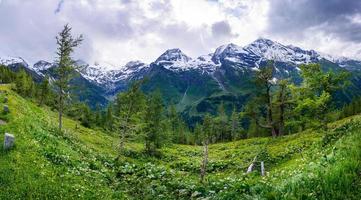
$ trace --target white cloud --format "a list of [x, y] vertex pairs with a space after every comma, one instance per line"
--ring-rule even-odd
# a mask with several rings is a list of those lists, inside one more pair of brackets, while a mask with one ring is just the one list
[[[55, 36], [61, 29], [64, 24], [69, 23], [73, 28], [74, 34], [84, 34], [85, 38], [84, 43], [77, 49], [75, 57], [83, 59], [89, 62], [109, 63], [116, 66], [120, 66], [131, 60], [141, 60], [147, 62], [152, 62], [168, 48], [179, 48], [192, 57], [209, 53], [222, 44], [233, 42], [240, 45], [245, 45], [261, 36], [300, 46], [306, 48], [320, 50], [326, 53], [337, 54], [347, 56], [357, 56], [357, 49], [361, 49], [359, 44], [351, 41], [345, 42], [340, 38], [334, 37], [321, 29], [313, 30], [312, 34], [306, 31], [293, 34], [280, 34], [270, 28], [271, 9], [273, 0], [217, 0], [144, 0], [140, 1], [124, 0], [34, 0], [30, 1], [22, 0], [0, 0], [0, 45], [0, 55], [10, 55], [21, 56], [33, 63], [40, 59], [53, 60], [55, 55]], [[355, 23], [359, 23], [360, 15], [355, 15], [351, 20]], [[289, 29], [283, 29], [285, 33], [295, 33]]]

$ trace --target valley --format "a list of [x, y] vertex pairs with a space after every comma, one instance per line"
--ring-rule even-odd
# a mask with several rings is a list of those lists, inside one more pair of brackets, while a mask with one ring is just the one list
[[[1, 85], [0, 102], [3, 102], [5, 92], [9, 102], [10, 114], [0, 114], [1, 119], [8, 123], [0, 126], [0, 131], [13, 133], [16, 138], [16, 146], [10, 151], [1, 151], [0, 167], [1, 199], [32, 199], [43, 198], [56, 199], [60, 197], [67, 199], [77, 198], [86, 199], [100, 199], [200, 199], [204, 198], [219, 199], [298, 199], [302, 198], [321, 199], [356, 199], [360, 198], [361, 140], [360, 130], [361, 116], [354, 116], [328, 124], [327, 130], [310, 129], [300, 133], [276, 138], [265, 137], [248, 139], [232, 142], [213, 144], [209, 146], [209, 162], [205, 184], [199, 183], [199, 172], [202, 156], [202, 146], [169, 144], [162, 148], [159, 157], [148, 156], [144, 152], [144, 144], [140, 142], [127, 143], [124, 155], [119, 157], [117, 148], [119, 136], [83, 127], [77, 122], [67, 118], [64, 119], [64, 132], [57, 132], [57, 115], [46, 107], [41, 108], [10, 90], [11, 85]], [[265, 163], [266, 176], [260, 176], [258, 163], [251, 174], [244, 173], [257, 154], [257, 160]], [[4, 138], [0, 138], [2, 144]]]

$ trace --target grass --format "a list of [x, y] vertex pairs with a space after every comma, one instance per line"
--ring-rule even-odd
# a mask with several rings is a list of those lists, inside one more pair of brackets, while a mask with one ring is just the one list
[[[199, 183], [199, 168], [202, 156], [202, 146], [170, 145], [163, 148], [161, 158], [150, 157], [143, 154], [143, 143], [128, 143], [125, 155], [119, 159], [117, 150], [118, 138], [115, 132], [112, 136], [101, 131], [82, 127], [78, 122], [64, 118], [64, 132], [57, 131], [57, 114], [48, 108], [41, 108], [30, 101], [22, 98], [15, 93], [6, 85], [1, 85], [0, 90], [6, 91], [10, 110], [9, 114], [0, 113], [0, 118], [8, 123], [0, 127], [0, 133], [9, 132], [16, 136], [16, 146], [9, 151], [0, 150], [0, 199], [188, 199], [192, 198], [229, 199], [361, 199], [361, 163], [361, 116], [355, 116], [330, 124], [327, 131], [310, 130], [297, 134], [276, 138], [255, 138], [225, 143], [210, 145], [209, 164], [207, 171], [207, 181], [203, 184]], [[250, 174], [244, 174], [247, 168], [257, 154], [260, 154], [259, 159], [265, 161], [267, 176], [261, 177], [258, 170]], [[2, 108], [5, 94], [1, 93], [0, 98], [0, 108]], [[3, 137], [0, 137], [0, 148], [3, 148]]]

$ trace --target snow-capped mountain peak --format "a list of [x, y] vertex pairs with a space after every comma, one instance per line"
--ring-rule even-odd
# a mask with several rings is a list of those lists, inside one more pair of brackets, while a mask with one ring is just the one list
[[186, 70], [192, 68], [197, 67], [191, 64], [192, 58], [183, 53], [180, 49], [176, 48], [174, 49], [169, 49], [166, 51], [159, 57], [157, 59], [154, 63], [158, 65], [162, 65], [165, 68], [169, 70], [178, 71]]
[[44, 70], [46, 70], [52, 67], [53, 65], [52, 63], [42, 60], [41, 60], [37, 62], [33, 65], [33, 69], [37, 72], [40, 72]]
[[138, 76], [138, 73], [142, 73], [140, 72], [150, 66], [140, 61], [129, 61], [126, 65], [118, 67], [115, 69], [111, 69], [115, 66], [110, 67], [102, 64], [96, 63], [90, 65], [83, 61], [76, 61], [77, 65], [79, 66], [78, 70], [81, 75], [85, 78], [105, 87], [109, 89], [115, 86], [113, 85], [117, 82], [133, 78], [133, 76]]
[[223, 61], [229, 62], [247, 65], [248, 66], [249, 65], [248, 60], [248, 58], [252, 60], [252, 63], [254, 60], [253, 55], [248, 52], [243, 48], [240, 46], [230, 43], [231, 44], [223, 45], [221, 46], [216, 49], [213, 55], [212, 60], [215, 64], [220, 65]]
[[164, 52], [155, 62], [157, 63], [164, 62], [173, 62], [171, 61], [178, 62], [187, 62], [191, 60], [192, 58], [183, 53], [180, 49], [176, 48], [172, 49], [169, 49]]
[[30, 66], [28, 64], [23, 58], [19, 57], [6, 56], [2, 56], [1, 58], [0, 56], [0, 64], [7, 66], [13, 65], [16, 64], [21, 64], [26, 67]]
[[119, 72], [123, 72], [122, 73], [125, 79], [126, 78], [130, 76], [130, 75], [138, 72], [144, 69], [149, 67], [149, 65], [138, 60], [136, 61], [131, 61], [126, 64]]
[[298, 64], [308, 63], [313, 62], [318, 60], [319, 54], [312, 50], [302, 50], [301, 48], [292, 46], [291, 45], [287, 46], [281, 44], [265, 38], [260, 38], [243, 48], [246, 50], [264, 59], [277, 61], [284, 62], [288, 62]]
[[124, 67], [126, 69], [136, 69], [140, 66], [142, 66], [147, 65], [141, 61], [137, 60], [134, 61], [131, 61], [127, 63], [126, 64]]

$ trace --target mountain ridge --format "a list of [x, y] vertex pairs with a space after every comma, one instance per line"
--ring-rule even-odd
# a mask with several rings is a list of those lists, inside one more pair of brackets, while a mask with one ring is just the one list
[[[234, 106], [231, 99], [239, 99], [240, 104], [235, 107], [239, 110], [255, 89], [252, 79], [256, 71], [265, 66], [269, 60], [274, 60], [274, 81], [281, 79], [287, 79], [298, 84], [301, 80], [299, 64], [320, 63], [324, 69], [335, 70], [346, 70], [358, 73], [353, 73], [353, 90], [350, 94], [344, 95], [349, 100], [358, 92], [361, 87], [360, 77], [361, 61], [345, 58], [334, 57], [311, 50], [306, 50], [290, 45], [286, 45], [264, 38], [260, 38], [243, 47], [232, 43], [220, 46], [212, 53], [192, 58], [178, 48], [168, 49], [153, 62], [148, 64], [141, 61], [130, 61], [125, 65], [115, 69], [107, 68], [97, 63], [89, 64], [81, 60], [75, 61], [80, 77], [73, 83], [82, 84], [82, 88], [86, 88], [91, 91], [82, 91], [82, 98], [94, 107], [101, 97], [101, 105], [104, 105], [118, 93], [125, 90], [136, 80], [148, 77], [148, 81], [143, 85], [143, 91], [147, 93], [159, 88], [164, 97], [165, 105], [176, 104], [179, 111], [184, 113], [194, 115], [196, 120], [200, 120], [198, 113], [215, 112], [217, 105], [224, 101], [229, 110]], [[17, 59], [7, 59], [7, 65], [11, 68], [19, 69], [21, 66], [39, 79], [46, 75], [53, 77], [56, 64], [42, 60], [30, 67], [23, 58]]]
[[[145, 68], [149, 68], [152, 64], [163, 65], [166, 69], [175, 71], [194, 70], [202, 70], [208, 73], [214, 72], [216, 68], [220, 66], [221, 61], [228, 61], [236, 64], [250, 67], [257, 71], [259, 63], [265, 60], [271, 60], [283, 62], [289, 62], [297, 65], [302, 64], [319, 61], [321, 59], [325, 59], [340, 65], [342, 67], [351, 67], [349, 63], [356, 63], [361, 66], [361, 61], [344, 57], [335, 57], [312, 50], [304, 50], [299, 47], [291, 45], [286, 45], [264, 38], [260, 38], [243, 47], [231, 43], [219, 46], [213, 53], [199, 56], [194, 59], [188, 56], [178, 48], [169, 49], [159, 56], [155, 61], [148, 64], [138, 60], [134, 61], [130, 61], [126, 64], [115, 69], [111, 69], [97, 63], [92, 65], [82, 60], [77, 60], [76, 64], [80, 69], [78, 70], [83, 77], [101, 86], [107, 87], [108, 83], [113, 83], [130, 78], [139, 71]], [[55, 66], [55, 64], [41, 59], [32, 66], [27, 63], [22, 57], [9, 57], [0, 57], [0, 64], [8, 66], [20, 64], [27, 68], [36, 72], [41, 76], [44, 76], [44, 71]]]

